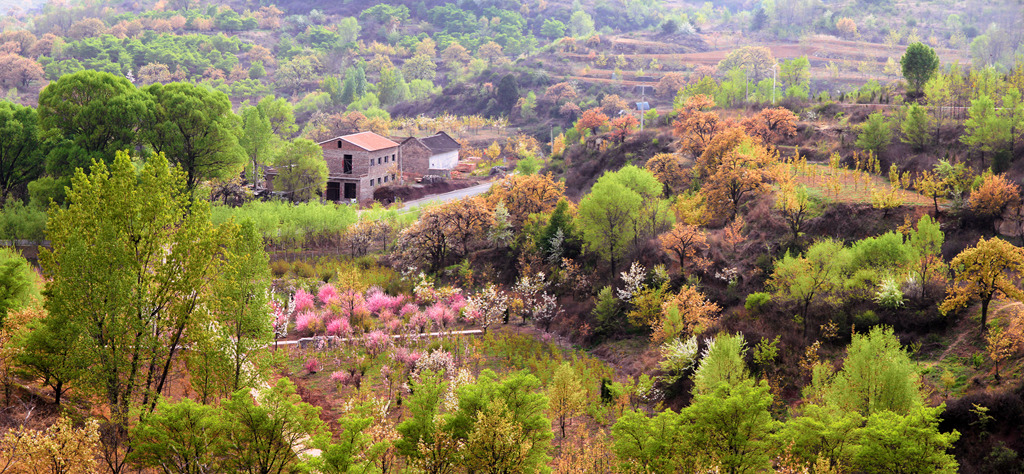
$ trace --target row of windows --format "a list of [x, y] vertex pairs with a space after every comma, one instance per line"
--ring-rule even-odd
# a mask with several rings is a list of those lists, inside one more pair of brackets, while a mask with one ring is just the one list
[[[376, 180], [372, 179], [372, 177], [369, 181], [369, 185], [372, 187], [373, 186], [375, 181], [377, 185], [381, 185], [383, 183], [388, 183], [388, 176], [383, 176], [383, 181], [381, 177], [376, 178]], [[391, 181], [395, 181], [396, 180], [395, 175], [396, 174], [391, 174], [390, 177]]]
[[372, 158], [369, 159], [369, 165], [370, 167], [374, 166], [376, 160], [376, 164], [379, 165], [390, 162], [396, 162], [396, 154], [392, 154], [390, 158], [386, 155], [382, 157]]

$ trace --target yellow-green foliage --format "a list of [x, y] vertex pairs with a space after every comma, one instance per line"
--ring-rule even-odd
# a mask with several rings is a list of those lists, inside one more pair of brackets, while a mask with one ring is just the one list
[[488, 367], [511, 370], [527, 370], [546, 385], [550, 383], [558, 367], [564, 362], [569, 362], [587, 392], [588, 399], [595, 404], [599, 396], [600, 379], [613, 379], [614, 370], [598, 359], [584, 353], [573, 352], [571, 355], [554, 343], [545, 343], [527, 335], [509, 334], [496, 334], [492, 332], [472, 341], [476, 350], [489, 362]]
[[356, 208], [348, 205], [323, 204], [314, 202], [295, 204], [278, 201], [263, 202], [255, 201], [239, 207], [213, 206], [211, 220], [218, 225], [231, 219], [239, 222], [250, 220], [267, 243], [278, 245], [299, 245], [315, 237], [341, 233], [350, 225], [356, 222], [357, 218]]

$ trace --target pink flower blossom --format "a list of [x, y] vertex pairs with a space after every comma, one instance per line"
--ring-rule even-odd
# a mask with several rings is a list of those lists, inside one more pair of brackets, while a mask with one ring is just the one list
[[542, 342], [546, 343], [551, 342], [552, 338], [552, 334], [549, 332], [544, 332], [541, 337]]
[[320, 287], [318, 294], [318, 297], [323, 304], [328, 305], [332, 304], [338, 301], [339, 297], [338, 292], [334, 286], [330, 284], [326, 284]]
[[315, 373], [321, 369], [321, 365], [318, 359], [314, 357], [315, 358], [309, 358], [306, 362], [304, 366], [306, 370], [310, 373]]
[[330, 376], [331, 380], [338, 383], [342, 385], [346, 385], [350, 380], [350, 376], [349, 372], [345, 371], [335, 371]]
[[415, 304], [409, 303], [401, 307], [399, 314], [400, 316], [405, 317], [418, 311], [419, 311], [419, 307]]
[[294, 299], [295, 307], [297, 312], [312, 310], [314, 307], [314, 296], [301, 289], [299, 289], [295, 294]]
[[391, 320], [397, 318], [390, 308], [383, 308], [379, 314], [379, 317], [381, 321], [387, 322]]
[[373, 289], [368, 295], [366, 299], [366, 309], [372, 313], [376, 313], [383, 308], [389, 306], [390, 302], [390, 297], [385, 294], [378, 289]]
[[367, 310], [363, 296], [361, 293], [350, 290], [339, 295], [338, 304], [343, 314], [350, 317], [355, 314], [365, 313]]
[[296, 331], [303, 332], [314, 332], [322, 326], [322, 321], [319, 315], [311, 311], [304, 311], [306, 312], [299, 313], [296, 318]]
[[428, 307], [426, 314], [437, 326], [444, 326], [450, 323], [454, 320], [454, 315], [449, 308], [442, 303], [436, 303], [429, 308]]
[[364, 345], [371, 354], [376, 354], [382, 352], [387, 345], [390, 339], [390, 337], [380, 330], [374, 330], [374, 331], [367, 333], [363, 338]]
[[398, 311], [402, 308], [405, 301], [405, 295], [398, 295], [396, 296], [389, 297], [388, 307], [393, 311]]
[[397, 319], [391, 319], [386, 322], [386, 327], [390, 333], [396, 333], [400, 329], [402, 325], [402, 321]]
[[448, 305], [453, 311], [457, 313], [466, 306], [466, 300], [464, 296], [460, 293], [453, 293], [446, 301]]
[[417, 312], [410, 317], [409, 324], [411, 327], [419, 331], [424, 331], [429, 324], [430, 320], [426, 313], [421, 312]]
[[407, 368], [411, 370], [422, 355], [422, 353], [418, 351], [411, 351], [410, 349], [403, 347], [395, 349], [392, 353], [392, 357], [397, 363], [404, 364]]
[[327, 325], [327, 334], [334, 336], [347, 336], [351, 334], [351, 327], [348, 318], [340, 318], [332, 321]]

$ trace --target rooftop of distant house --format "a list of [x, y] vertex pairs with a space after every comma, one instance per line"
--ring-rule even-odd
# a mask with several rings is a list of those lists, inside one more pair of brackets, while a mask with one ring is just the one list
[[361, 132], [333, 138], [319, 143], [322, 144], [341, 140], [349, 143], [367, 151], [376, 151], [399, 146], [399, 144], [387, 138], [370, 131]]

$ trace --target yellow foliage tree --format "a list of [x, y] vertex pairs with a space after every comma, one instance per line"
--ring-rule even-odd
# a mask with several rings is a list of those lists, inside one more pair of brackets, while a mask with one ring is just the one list
[[955, 257], [950, 264], [955, 274], [954, 281], [947, 291], [947, 296], [938, 309], [944, 314], [966, 305], [975, 298], [981, 301], [982, 328], [986, 328], [988, 308], [993, 297], [1000, 294], [1019, 299], [1024, 297], [1024, 293], [1016, 285], [1017, 278], [1024, 274], [1024, 249], [1015, 246], [1004, 240], [996, 238], [988, 240], [981, 238], [976, 246], [967, 248]]
[[21, 428], [8, 430], [0, 439], [0, 467], [5, 473], [18, 474], [33, 474], [43, 472], [70, 474], [91, 474], [98, 471], [99, 437], [99, 424], [94, 420], [88, 420], [82, 428], [74, 428], [68, 418], [62, 417], [44, 431]]
[[487, 202], [492, 209], [500, 202], [504, 203], [508, 212], [513, 226], [519, 230], [531, 214], [547, 212], [551, 211], [562, 197], [564, 197], [565, 183], [554, 181], [551, 175], [512, 175], [493, 185]]

